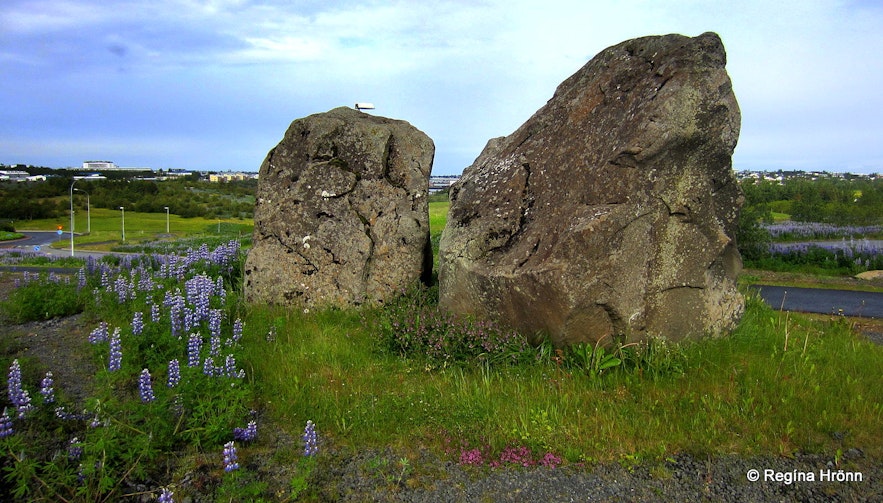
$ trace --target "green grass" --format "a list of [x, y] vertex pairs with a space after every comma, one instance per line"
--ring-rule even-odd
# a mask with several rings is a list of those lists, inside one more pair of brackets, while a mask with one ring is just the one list
[[438, 257], [439, 246], [442, 232], [445, 226], [450, 204], [448, 201], [429, 202], [429, 214], [430, 236], [434, 256], [433, 271], [437, 272], [439, 268]]
[[440, 236], [445, 226], [450, 205], [449, 201], [445, 201], [441, 202], [431, 202], [429, 205], [429, 216], [431, 235], [434, 236]]
[[25, 236], [20, 233], [5, 231], [0, 231], [0, 241], [5, 241], [19, 239]]
[[[196, 236], [208, 236], [216, 234], [228, 234], [235, 229], [243, 228], [250, 235], [252, 220], [230, 219], [208, 219], [200, 217], [184, 218], [173, 214], [169, 216], [170, 237], [166, 235], [166, 213], [145, 213], [125, 211], [125, 222], [126, 244], [142, 243], [159, 239], [178, 239]], [[105, 250], [122, 243], [122, 211], [94, 207], [91, 211], [91, 233], [86, 233], [90, 226], [86, 212], [78, 211], [75, 215], [75, 247], [86, 246], [90, 249]], [[69, 218], [33, 220], [19, 223], [21, 227], [30, 230], [56, 230], [58, 225], [62, 225], [66, 239], [56, 242], [54, 246], [62, 248], [69, 247]]]
[[[526, 445], [538, 451], [553, 451], [572, 460], [600, 460], [663, 457], [677, 453], [791, 454], [795, 452], [830, 452], [855, 446], [869, 453], [882, 454], [879, 439], [883, 432], [883, 394], [878, 385], [883, 376], [883, 349], [855, 336], [844, 322], [820, 323], [772, 311], [754, 297], [739, 329], [730, 337], [699, 342], [674, 349], [684, 371], [662, 372], [654, 376], [623, 367], [598, 378], [575, 372], [550, 361], [512, 367], [430, 369], [420, 360], [401, 359], [379, 352], [374, 337], [354, 313], [332, 312], [309, 314], [255, 308], [246, 322], [254, 336], [246, 345], [253, 374], [277, 424], [302, 424], [310, 418], [338, 442], [355, 446], [390, 446], [406, 449], [421, 446], [444, 450], [444, 439], [473, 446], [488, 445], [497, 450], [509, 445]], [[276, 339], [270, 343], [263, 339], [271, 324], [277, 325]]]

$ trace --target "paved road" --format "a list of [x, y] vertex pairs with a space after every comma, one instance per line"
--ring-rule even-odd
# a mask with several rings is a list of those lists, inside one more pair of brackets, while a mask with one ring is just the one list
[[883, 293], [788, 287], [761, 285], [755, 285], [764, 301], [773, 308], [778, 310], [784, 306], [784, 310], [826, 314], [837, 313], [842, 309], [842, 314], [849, 316], [857, 316], [877, 318], [883, 318]]
[[24, 239], [0, 242], [0, 248], [19, 248], [33, 250], [34, 245], [42, 248], [56, 241], [64, 239], [70, 241], [70, 233], [64, 233], [60, 236], [54, 231], [19, 231], [26, 236]]
[[[70, 233], [64, 232], [61, 236], [54, 231], [17, 231], [27, 236], [23, 239], [0, 242], [0, 248], [11, 249], [15, 249], [23, 251], [38, 251], [35, 247], [39, 246], [39, 253], [51, 256], [62, 257], [70, 257], [71, 253], [69, 245], [70, 241]], [[84, 258], [90, 256], [94, 258], [98, 258], [110, 254], [114, 254], [123, 255], [123, 253], [98, 251], [90, 250], [88, 251], [75, 248], [74, 257]], [[57, 241], [63, 241], [68, 245], [63, 248], [53, 248], [49, 245]]]

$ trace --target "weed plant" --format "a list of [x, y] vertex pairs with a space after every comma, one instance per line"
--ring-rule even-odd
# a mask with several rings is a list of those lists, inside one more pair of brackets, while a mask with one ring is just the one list
[[439, 309], [437, 287], [428, 288], [422, 285], [418, 285], [388, 303], [381, 309], [368, 318], [366, 325], [376, 333], [383, 348], [399, 356], [424, 359], [432, 366], [447, 366], [453, 364], [465, 364], [472, 365], [508, 363], [513, 364], [532, 359], [534, 355], [526, 337], [510, 330], [506, 330], [490, 322], [459, 319]]

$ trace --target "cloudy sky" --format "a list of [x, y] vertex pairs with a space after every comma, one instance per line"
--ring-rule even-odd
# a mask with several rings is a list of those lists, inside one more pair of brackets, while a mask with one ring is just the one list
[[627, 39], [652, 34], [718, 32], [728, 50], [728, 68], [743, 115], [742, 132], [734, 160], [735, 169], [825, 169], [830, 171], [883, 172], [883, 57], [883, 2], [876, 0], [754, 0], [734, 1], [439, 0], [435, 1], [301, 0], [1, 0], [0, 5], [0, 163], [23, 163], [55, 167], [76, 166], [87, 160], [111, 160], [122, 166], [254, 172], [293, 119], [362, 101], [374, 102], [376, 114], [408, 121], [432, 137], [437, 147], [433, 174], [458, 174], [473, 161], [489, 138], [510, 134], [551, 97], [556, 86], [602, 49]]

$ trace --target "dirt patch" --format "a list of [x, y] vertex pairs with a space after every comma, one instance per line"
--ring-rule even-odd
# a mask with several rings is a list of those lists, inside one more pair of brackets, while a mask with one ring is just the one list
[[[0, 339], [5, 357], [10, 360], [18, 358], [39, 362], [39, 369], [27, 369], [33, 372], [43, 373], [52, 371], [56, 391], [69, 402], [79, 406], [92, 392], [93, 377], [98, 369], [88, 339], [92, 326], [83, 314], [73, 316], [14, 325], [5, 320], [0, 321]], [[22, 276], [16, 273], [0, 273], [0, 302], [5, 301], [14, 287], [15, 279]], [[5, 373], [6, 369], [0, 369]]]
[[874, 283], [878, 283], [883, 284], [883, 270], [874, 270], [868, 271], [856, 275], [856, 278]]

